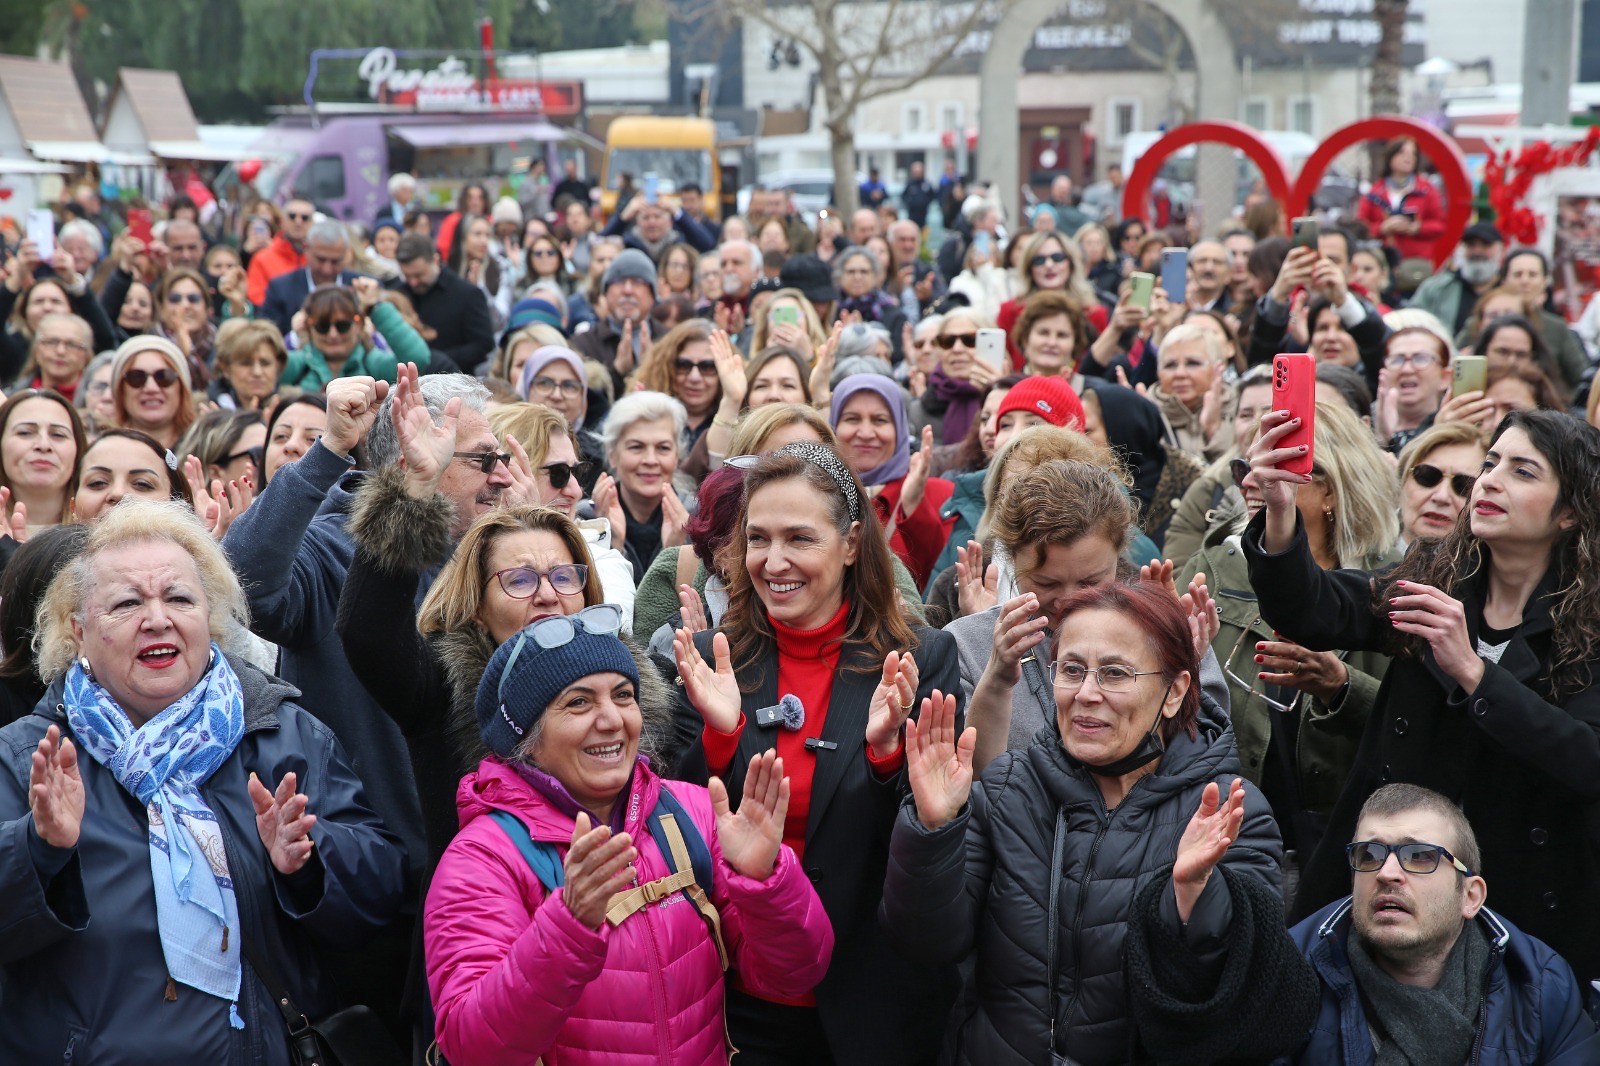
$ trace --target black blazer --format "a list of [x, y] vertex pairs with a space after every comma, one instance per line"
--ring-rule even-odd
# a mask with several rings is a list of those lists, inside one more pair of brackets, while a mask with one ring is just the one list
[[[1554, 632], [1550, 611], [1559, 582], [1548, 572], [1526, 605], [1522, 623], [1497, 664], [1487, 663], [1478, 690], [1468, 693], [1439, 668], [1430, 652], [1393, 658], [1366, 724], [1356, 759], [1321, 844], [1308, 862], [1293, 906], [1296, 920], [1349, 893], [1352, 878], [1342, 850], [1354, 835], [1361, 805], [1379, 786], [1391, 782], [1414, 783], [1440, 792], [1462, 807], [1481, 847], [1482, 869], [1498, 912], [1563, 955], [1584, 983], [1600, 977], [1600, 910], [1593, 905], [1600, 878], [1600, 683], [1554, 700], [1549, 684]], [[1313, 649], [1383, 649], [1395, 635], [1387, 619], [1371, 610], [1370, 575], [1354, 570], [1323, 571], [1314, 562], [1298, 519], [1295, 544], [1277, 556], [1260, 551], [1264, 516], [1256, 516], [1242, 538], [1262, 617], [1286, 637]], [[1447, 591], [1463, 603], [1469, 636], [1475, 641], [1481, 629], [1487, 573], [1483, 569]], [[1591, 661], [1590, 676], [1600, 682], [1600, 661]]]
[[[886, 781], [878, 779], [868, 764], [864, 737], [871, 697], [881, 676], [881, 666], [858, 644], [845, 645], [821, 739], [838, 744], [838, 749], [817, 752], [802, 864], [834, 925], [835, 947], [828, 974], [815, 991], [821, 1019], [835, 1062], [842, 1066], [932, 1063], [938, 1054], [958, 986], [955, 967], [913, 965], [892, 948], [877, 918], [886, 872], [889, 840], [900, 803], [910, 790], [905, 768]], [[746, 722], [736, 754], [724, 778], [732, 802], [737, 805], [751, 757], [775, 746], [778, 727], [757, 726], [753, 711], [778, 703], [776, 652], [755, 668], [757, 687], [742, 699]], [[964, 704], [955, 639], [942, 631], [914, 625], [920, 681], [913, 716], [935, 688], [956, 696], [960, 714]], [[686, 755], [680, 776], [703, 783], [708, 777], [704, 749], [697, 740]], [[711, 630], [695, 636], [702, 654], [711, 660]], [[699, 723], [699, 717], [679, 688], [680, 713]], [[870, 666], [870, 670], [849, 670], [851, 664]]]
[[[284, 335], [289, 334], [294, 315], [301, 310], [311, 291], [309, 276], [306, 268], [298, 268], [276, 277], [269, 282], [262, 306], [262, 316], [273, 321]], [[354, 271], [344, 270], [339, 273], [337, 284], [345, 286], [363, 275]]]

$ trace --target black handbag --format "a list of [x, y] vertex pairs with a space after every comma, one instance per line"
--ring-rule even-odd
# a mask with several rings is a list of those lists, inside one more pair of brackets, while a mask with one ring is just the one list
[[287, 1028], [291, 1061], [297, 1066], [403, 1066], [410, 1058], [397, 1048], [392, 1037], [374, 1011], [363, 1005], [352, 1006], [336, 1012], [319, 1021], [313, 1021], [296, 1005], [275, 966], [257, 950], [251, 939], [241, 930], [241, 951], [272, 996]]

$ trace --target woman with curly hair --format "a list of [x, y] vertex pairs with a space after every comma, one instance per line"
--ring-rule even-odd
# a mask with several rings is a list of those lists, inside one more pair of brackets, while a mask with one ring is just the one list
[[671, 396], [682, 403], [688, 417], [687, 437], [682, 443], [683, 452], [690, 450], [707, 429], [722, 397], [722, 384], [711, 342], [712, 325], [704, 319], [691, 319], [672, 328], [651, 347], [634, 379], [638, 388]]
[[[1595, 686], [1600, 657], [1600, 494], [1593, 472], [1600, 467], [1600, 432], [1564, 413], [1515, 411], [1500, 423], [1456, 526], [1440, 540], [1414, 542], [1398, 567], [1380, 575], [1358, 570], [1322, 570], [1312, 554], [1294, 491], [1306, 478], [1279, 465], [1305, 453], [1283, 439], [1295, 429], [1286, 413], [1268, 413], [1248, 456], [1245, 492], [1265, 501], [1241, 538], [1262, 618], [1286, 638], [1310, 648], [1375, 649], [1395, 656], [1371, 710], [1356, 758], [1320, 846], [1310, 858], [1294, 909], [1299, 918], [1348, 893], [1349, 871], [1344, 852], [1365, 799], [1386, 782], [1416, 783], [1455, 798], [1479, 835], [1486, 870], [1493, 870], [1499, 912], [1565, 956], [1582, 982], [1600, 977], [1600, 913], [1591, 904], [1600, 866], [1600, 687]], [[1263, 668], [1294, 675], [1300, 664], [1268, 661]]]

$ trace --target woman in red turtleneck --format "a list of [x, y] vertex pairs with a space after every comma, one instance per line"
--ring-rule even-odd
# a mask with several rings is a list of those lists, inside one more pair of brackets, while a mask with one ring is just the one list
[[767, 456], [747, 474], [744, 507], [727, 548], [730, 602], [719, 630], [691, 637], [680, 629], [675, 645], [685, 701], [705, 724], [678, 777], [722, 776], [732, 796], [742, 795], [744, 769], [752, 754], [775, 747], [791, 780], [791, 796], [783, 838], [801, 860], [833, 923], [837, 944], [828, 974], [809, 997], [782, 1003], [750, 996], [734, 977], [728, 994], [727, 1027], [742, 1064], [911, 1064], [935, 1059], [956, 989], [954, 970], [913, 966], [892, 950], [877, 924], [889, 840], [897, 808], [908, 792], [901, 732], [905, 721], [934, 690], [961, 696], [956, 650], [948, 634], [907, 623], [894, 586], [890, 551], [860, 482], [836, 453], [820, 445], [801, 442]]

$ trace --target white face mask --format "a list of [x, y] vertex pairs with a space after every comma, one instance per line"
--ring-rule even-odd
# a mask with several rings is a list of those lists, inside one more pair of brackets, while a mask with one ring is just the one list
[[1486, 284], [1492, 280], [1500, 268], [1500, 264], [1491, 259], [1471, 259], [1461, 256], [1458, 269], [1461, 276], [1471, 284], [1475, 286]]

